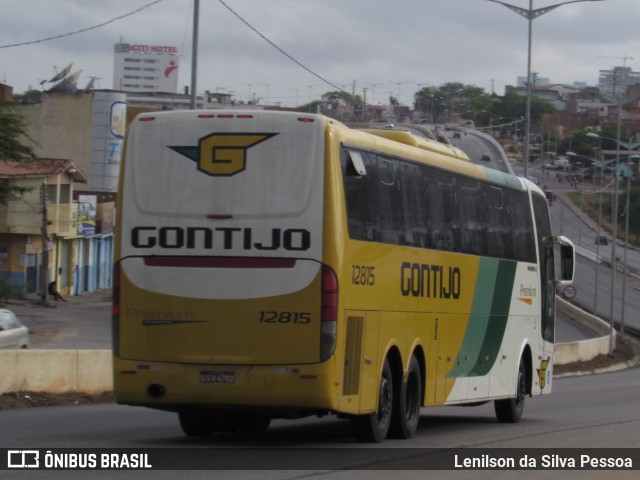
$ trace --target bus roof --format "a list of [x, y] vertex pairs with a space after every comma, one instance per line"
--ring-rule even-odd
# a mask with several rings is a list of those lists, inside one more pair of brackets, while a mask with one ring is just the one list
[[375, 129], [357, 129], [365, 132], [401, 143], [425, 150], [441, 154], [450, 157], [465, 161], [470, 161], [469, 157], [461, 150], [455, 147], [424, 137], [420, 137], [406, 131]]

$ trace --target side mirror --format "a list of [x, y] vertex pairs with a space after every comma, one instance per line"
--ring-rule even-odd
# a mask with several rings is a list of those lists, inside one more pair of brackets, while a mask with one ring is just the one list
[[560, 235], [558, 236], [554, 236], [554, 243], [560, 245], [560, 277], [557, 281], [557, 286], [565, 286], [573, 283], [575, 271], [575, 248], [573, 242], [566, 237]]

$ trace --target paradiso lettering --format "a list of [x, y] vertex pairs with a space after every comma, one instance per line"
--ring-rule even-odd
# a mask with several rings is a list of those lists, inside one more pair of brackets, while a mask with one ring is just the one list
[[403, 262], [401, 268], [401, 292], [403, 296], [450, 299], [459, 299], [461, 292], [461, 272], [459, 267], [445, 267], [441, 265], [411, 263], [409, 262]]
[[197, 249], [208, 250], [216, 248], [227, 250], [239, 249], [246, 250], [272, 250], [305, 251], [310, 249], [311, 235], [309, 231], [304, 229], [289, 229], [273, 228], [269, 231], [262, 233], [255, 233], [252, 228], [241, 228], [221, 227], [213, 229], [206, 227], [161, 227], [144, 226], [131, 229], [131, 245], [135, 248], [140, 248], [144, 249], [157, 247], [165, 249]]

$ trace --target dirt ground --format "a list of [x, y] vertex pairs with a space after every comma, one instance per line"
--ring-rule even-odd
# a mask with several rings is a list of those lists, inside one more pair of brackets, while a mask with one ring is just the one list
[[10, 392], [0, 395], [0, 410], [31, 407], [56, 406], [66, 405], [64, 406], [76, 405], [106, 403], [110, 403], [115, 402], [115, 398], [112, 392], [105, 392], [98, 394], [90, 394], [79, 392], [72, 392], [56, 394], [45, 392], [20, 391], [18, 392]]
[[[50, 406], [64, 406], [107, 403], [112, 403], [116, 401], [113, 392], [105, 392], [98, 394], [89, 394], [81, 392], [72, 392], [57, 394], [42, 392], [22, 391], [18, 392], [11, 392], [0, 395], [0, 410], [19, 408]], [[589, 361], [565, 365], [555, 365], [554, 370], [555, 376], [583, 372], [593, 372], [608, 368], [622, 363], [629, 362], [638, 357], [638, 347], [633, 343], [619, 340], [612, 358], [607, 355], [601, 355]]]

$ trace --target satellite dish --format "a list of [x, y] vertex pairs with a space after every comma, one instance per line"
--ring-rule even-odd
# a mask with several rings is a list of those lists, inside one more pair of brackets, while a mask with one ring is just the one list
[[83, 70], [80, 70], [70, 75], [52, 87], [48, 92], [53, 92], [76, 93], [77, 91], [77, 81], [81, 74]]
[[49, 80], [44, 80], [39, 83], [42, 85], [46, 83], [51, 83], [59, 81], [65, 78], [71, 70], [73, 63], [70, 63], [69, 65], [62, 70]]

